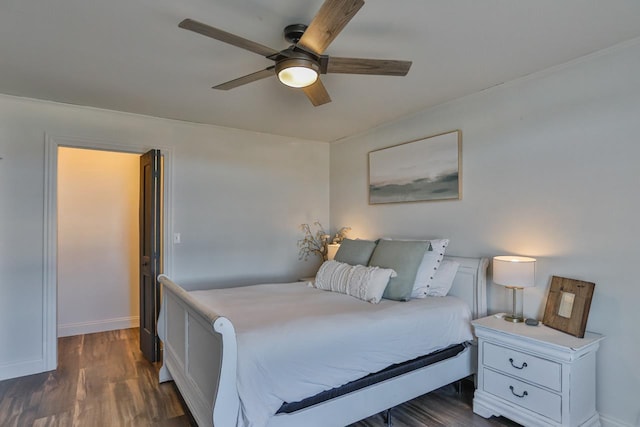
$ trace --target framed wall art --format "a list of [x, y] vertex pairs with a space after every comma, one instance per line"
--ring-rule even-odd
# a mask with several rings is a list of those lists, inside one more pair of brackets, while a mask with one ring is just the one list
[[547, 326], [575, 336], [579, 338], [583, 338], [585, 333], [591, 302], [595, 286], [593, 282], [588, 282], [556, 276], [552, 276], [551, 284], [549, 294], [545, 308], [543, 323]]
[[408, 142], [382, 149], [369, 152], [369, 204], [375, 204], [430, 201], [443, 200], [457, 200], [461, 198], [461, 131], [457, 130]]

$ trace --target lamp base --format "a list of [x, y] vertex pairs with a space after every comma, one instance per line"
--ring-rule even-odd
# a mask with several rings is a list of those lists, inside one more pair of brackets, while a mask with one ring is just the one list
[[514, 323], [520, 323], [525, 321], [526, 320], [522, 317], [518, 317], [509, 315], [505, 315], [503, 319], [506, 321]]
[[510, 322], [515, 323], [519, 323], [524, 322], [523, 307], [523, 288], [515, 287], [511, 286], [507, 286], [506, 288], [508, 292], [511, 292], [512, 302], [511, 312], [505, 315], [504, 320]]

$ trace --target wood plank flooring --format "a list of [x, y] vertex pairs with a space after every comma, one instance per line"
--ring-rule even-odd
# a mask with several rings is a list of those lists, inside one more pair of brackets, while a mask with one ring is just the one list
[[[161, 427], [195, 426], [173, 383], [158, 384], [157, 375], [160, 364], [151, 364], [144, 359], [139, 350], [137, 328], [116, 331], [59, 338], [59, 368], [55, 371], [0, 382], [0, 427], [68, 427], [154, 426]], [[473, 414], [471, 408], [472, 386], [467, 385], [460, 397], [453, 386], [448, 386], [399, 406], [393, 412], [393, 427], [479, 426], [518, 426], [510, 421], [494, 418], [487, 420]], [[386, 425], [381, 415], [377, 415], [352, 425], [351, 427], [382, 427]]]
[[0, 426], [61, 426], [190, 426], [189, 421], [172, 383], [158, 385], [157, 374], [158, 367], [145, 360], [139, 350], [137, 329], [123, 330], [61, 338], [58, 341], [59, 353], [59, 367], [54, 371], [0, 382]]

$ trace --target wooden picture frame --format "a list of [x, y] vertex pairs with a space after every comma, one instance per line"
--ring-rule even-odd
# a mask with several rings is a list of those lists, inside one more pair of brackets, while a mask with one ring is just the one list
[[561, 277], [556, 276], [552, 276], [551, 284], [543, 319], [543, 323], [547, 326], [575, 336], [579, 338], [583, 338], [585, 333], [587, 321], [595, 285], [594, 283]]
[[447, 200], [459, 200], [461, 196], [461, 130], [455, 130], [369, 152], [368, 158], [369, 164], [369, 204], [379, 204]]

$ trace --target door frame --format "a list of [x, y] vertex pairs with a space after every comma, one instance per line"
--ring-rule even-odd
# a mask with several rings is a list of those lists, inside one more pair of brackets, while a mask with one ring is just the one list
[[43, 263], [44, 267], [43, 288], [43, 349], [42, 353], [46, 371], [57, 369], [57, 226], [58, 221], [57, 210], [58, 147], [66, 147], [138, 154], [142, 155], [152, 149], [159, 149], [163, 157], [162, 230], [162, 272], [170, 276], [173, 269], [173, 247], [171, 238], [173, 231], [171, 212], [173, 212], [172, 195], [173, 182], [172, 177], [173, 148], [157, 146], [151, 146], [134, 142], [127, 143], [99, 140], [88, 138], [58, 136], [45, 134], [44, 195], [44, 207], [43, 226], [44, 240]]

